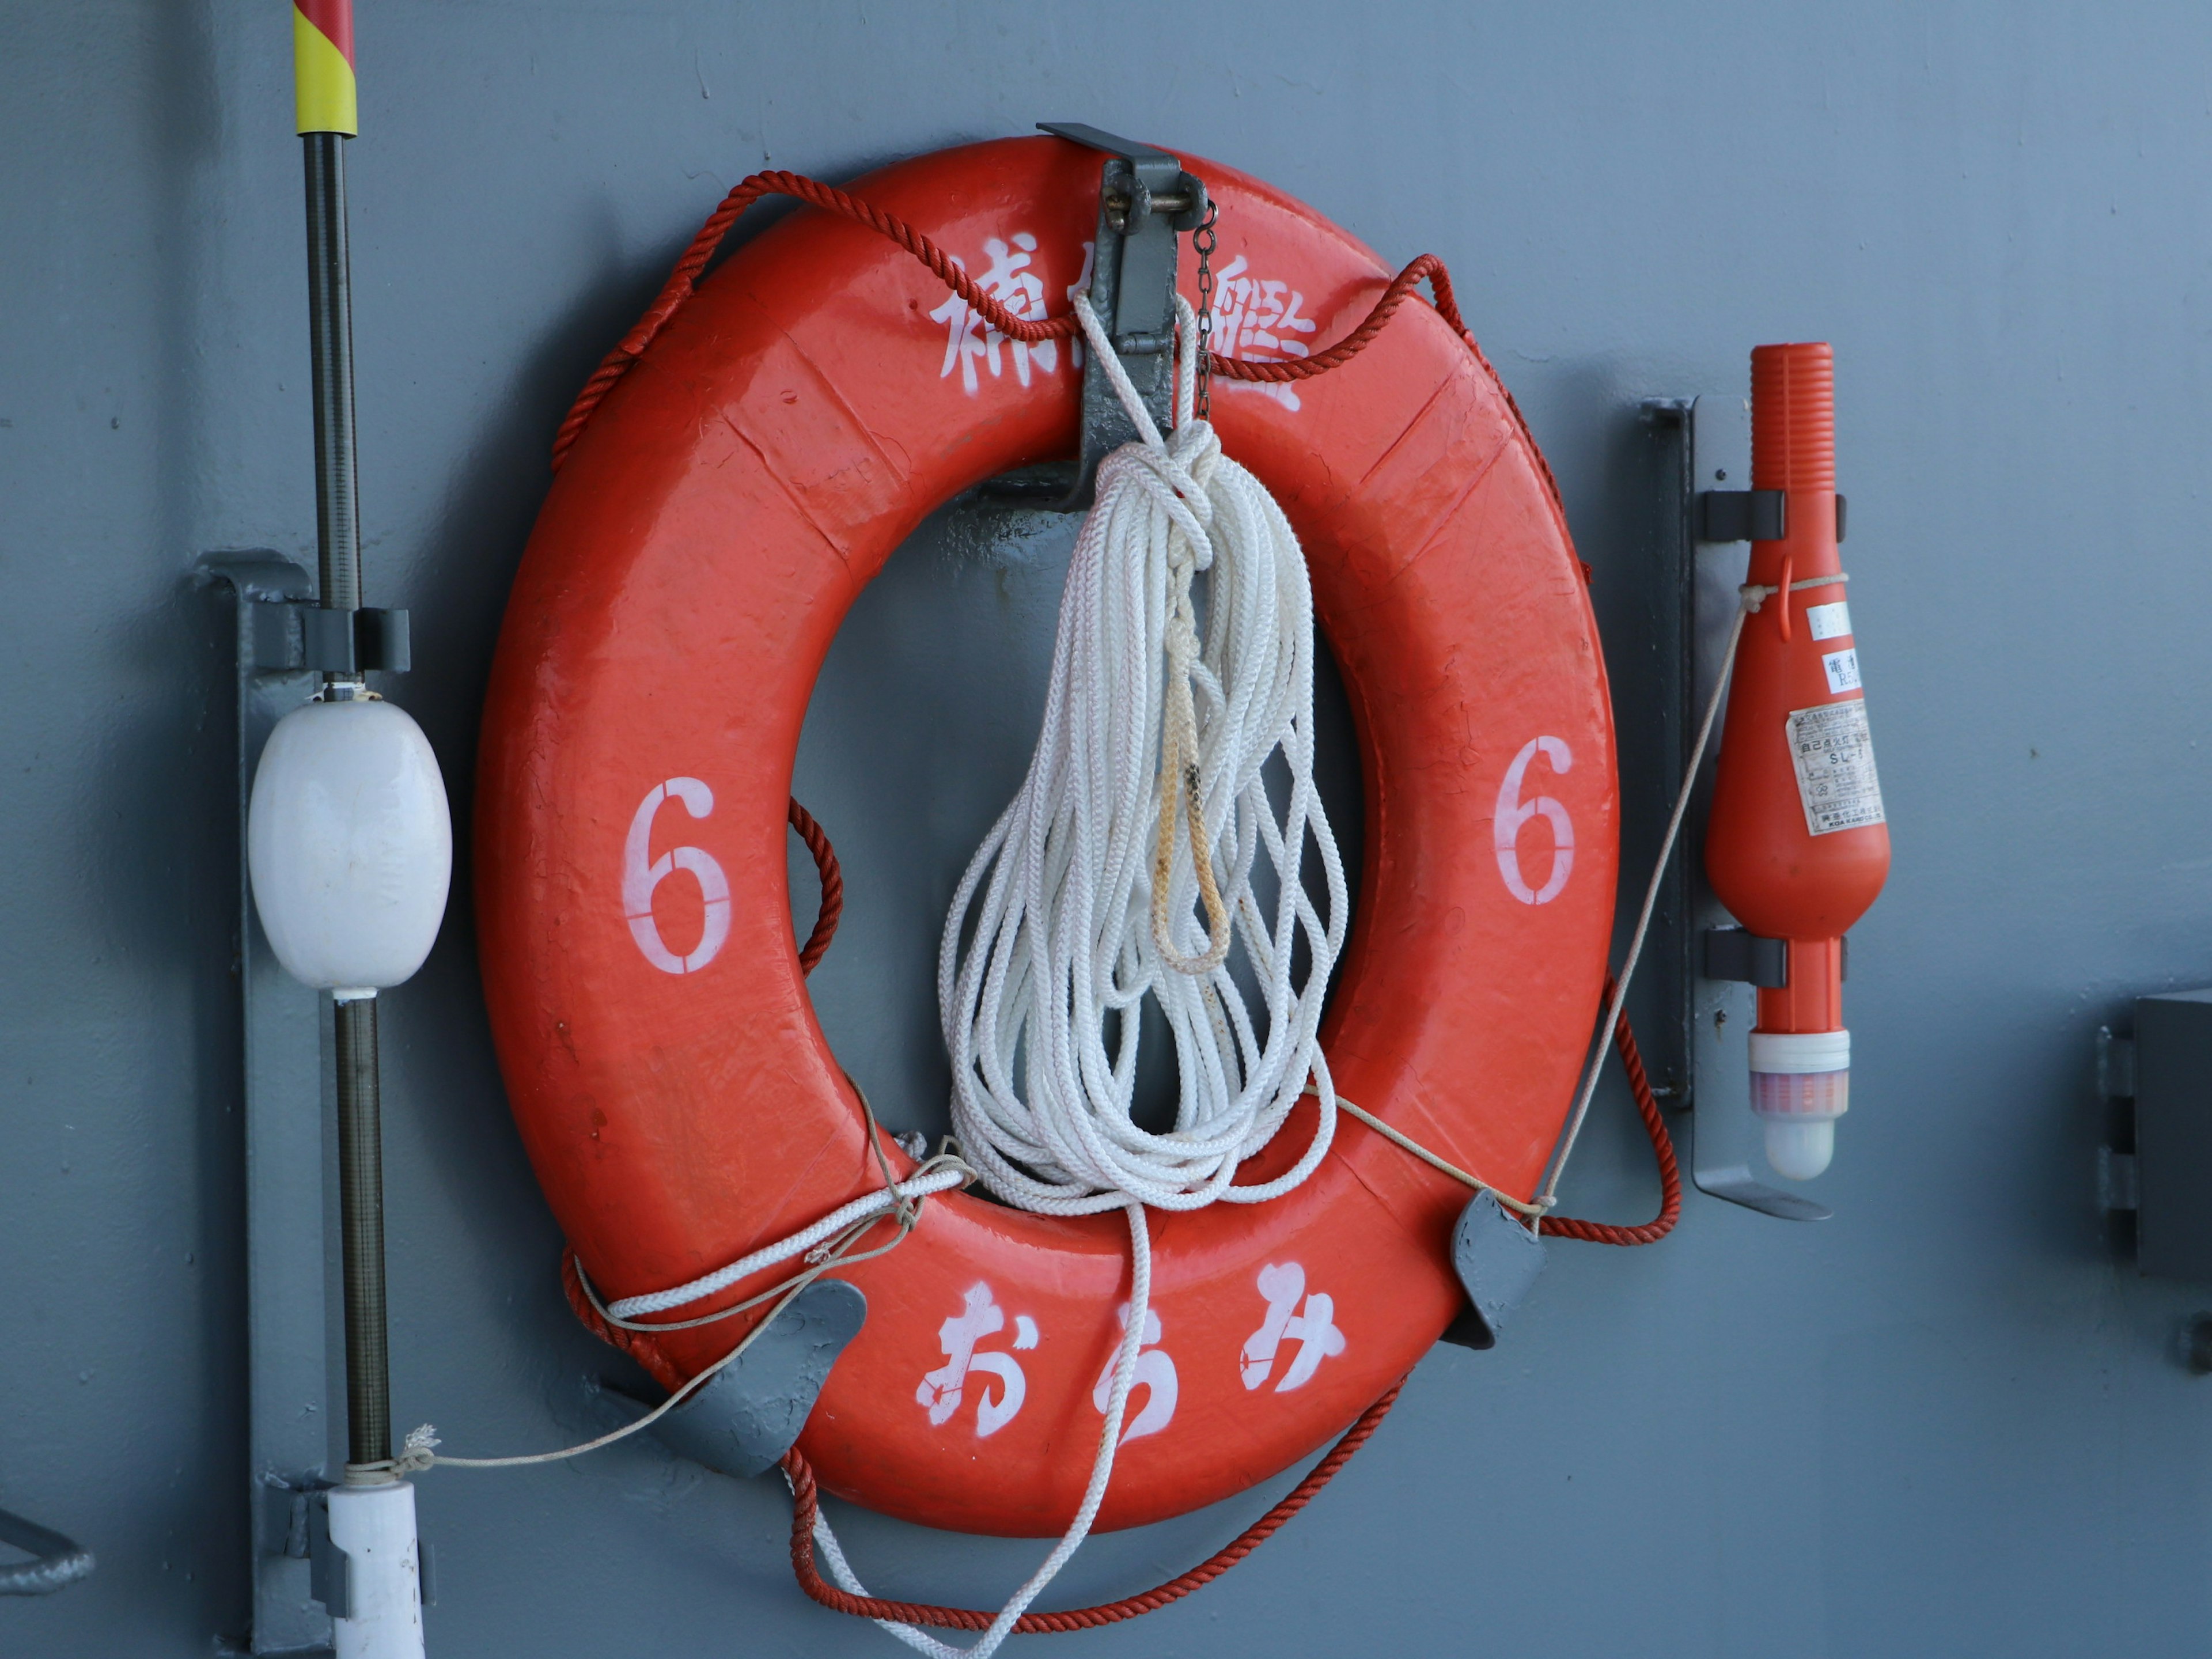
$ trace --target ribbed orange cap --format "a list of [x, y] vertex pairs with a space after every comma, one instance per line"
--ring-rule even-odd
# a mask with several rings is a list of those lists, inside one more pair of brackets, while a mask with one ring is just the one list
[[1835, 486], [1832, 350], [1826, 342], [1759, 345], [1752, 353], [1753, 408], [1753, 488], [1789, 491], [1832, 491]]

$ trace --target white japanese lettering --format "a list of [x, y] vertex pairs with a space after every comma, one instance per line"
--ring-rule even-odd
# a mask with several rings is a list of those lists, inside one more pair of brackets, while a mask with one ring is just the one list
[[[1130, 1397], [1133, 1401], [1138, 1388], [1148, 1390], [1144, 1409], [1126, 1420], [1119, 1444], [1164, 1430], [1173, 1419], [1178, 1399], [1179, 1382], [1173, 1359], [1164, 1350], [1151, 1346], [1162, 1340], [1163, 1325], [1156, 1310], [1147, 1309], [1141, 1340], [1144, 1346], [1133, 1364]], [[1093, 1390], [1094, 1407], [1103, 1413], [1108, 1409], [1118, 1355], [1118, 1352], [1109, 1358]], [[1130, 1307], [1123, 1303], [1118, 1312], [1120, 1327], [1126, 1333]]]
[[[1270, 1376], [1279, 1345], [1286, 1340], [1298, 1344], [1298, 1350], [1273, 1389], [1279, 1393], [1294, 1390], [1310, 1380], [1324, 1358], [1342, 1353], [1347, 1345], [1343, 1332], [1333, 1324], [1334, 1299], [1325, 1292], [1306, 1293], [1306, 1274], [1301, 1263], [1263, 1266], [1256, 1285], [1268, 1308], [1261, 1327], [1247, 1341], [1241, 1354], [1242, 1379], [1246, 1390], [1258, 1389]], [[1297, 1311], [1301, 1297], [1305, 1301], [1303, 1312]]]
[[[938, 1338], [947, 1364], [926, 1374], [916, 1391], [916, 1402], [927, 1409], [932, 1426], [943, 1426], [958, 1413], [969, 1373], [979, 1370], [999, 1379], [1002, 1387], [995, 1395], [986, 1388], [977, 1401], [975, 1418], [978, 1437], [988, 1437], [1018, 1414], [1026, 1396], [1026, 1378], [1020, 1364], [1009, 1352], [977, 1350], [978, 1341], [1005, 1328], [1006, 1314], [995, 1303], [989, 1285], [979, 1282], [966, 1291], [962, 1311], [941, 1323]], [[1038, 1340], [1037, 1327], [1028, 1315], [1018, 1316], [1016, 1348], [1035, 1348]]]

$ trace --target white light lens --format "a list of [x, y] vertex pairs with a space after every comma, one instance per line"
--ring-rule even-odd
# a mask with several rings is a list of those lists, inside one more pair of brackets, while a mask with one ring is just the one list
[[1849, 1109], [1849, 1033], [1753, 1033], [1750, 1036], [1751, 1105], [1764, 1124], [1766, 1156], [1775, 1172], [1790, 1180], [1809, 1180], [1825, 1171], [1832, 1158], [1835, 1121]]
[[399, 984], [418, 969], [434, 940], [448, 896], [453, 836], [447, 797], [434, 753], [417, 725], [401, 709], [380, 699], [305, 703], [279, 722], [263, 752], [250, 799], [247, 848], [252, 886], [263, 927], [280, 962], [295, 977], [316, 988], [362, 992]]

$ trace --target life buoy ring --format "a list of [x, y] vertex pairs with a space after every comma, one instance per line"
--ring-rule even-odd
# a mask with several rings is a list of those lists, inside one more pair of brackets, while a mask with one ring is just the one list
[[[1073, 451], [1080, 376], [1072, 352], [996, 339], [908, 254], [863, 227], [805, 209], [732, 255], [608, 398], [553, 484], [514, 586], [486, 704], [474, 858], [483, 975], [499, 1058], [522, 1138], [556, 1214], [595, 1285], [618, 1297], [684, 1285], [881, 1185], [858, 1103], [811, 1013], [788, 920], [785, 803], [815, 675], [853, 599], [928, 511], [984, 478]], [[1275, 494], [1305, 544], [1318, 614], [1351, 695], [1365, 772], [1365, 863], [1359, 906], [1323, 1041], [1340, 1092], [1506, 1192], [1532, 1194], [1568, 1108], [1603, 983], [1617, 870], [1617, 791], [1607, 683], [1586, 590], [1540, 457], [1488, 365], [1432, 309], [1413, 305], [1353, 363], [1291, 390], [1217, 384], [1213, 415], [1225, 446]], [[1466, 1190], [1349, 1120], [1307, 1185], [1269, 1205], [1155, 1216], [1152, 1320], [1101, 1528], [1152, 1522], [1223, 1498], [1312, 1453], [1408, 1370], [1462, 1306], [1447, 1245]], [[1121, 1218], [1051, 1219], [957, 1193], [934, 1200], [900, 1249], [843, 1272], [868, 1297], [866, 1323], [832, 1371], [799, 1445], [828, 1491], [915, 1522], [971, 1533], [1047, 1536], [1066, 1527], [1088, 1473], [1130, 1264]], [[1082, 282], [1096, 209], [1097, 159], [1042, 137], [981, 143], [894, 165], [854, 187], [958, 254], [991, 292], [1042, 316]], [[1389, 278], [1370, 252], [1304, 205], [1227, 167], [1195, 162], [1221, 206], [1216, 347], [1231, 356], [1296, 356], [1341, 337]], [[742, 1319], [631, 1344], [671, 1387], [729, 1351]], [[1262, 1180], [1307, 1144], [1306, 1106], [1242, 1179]], [[684, 1312], [727, 1305], [749, 1283]]]

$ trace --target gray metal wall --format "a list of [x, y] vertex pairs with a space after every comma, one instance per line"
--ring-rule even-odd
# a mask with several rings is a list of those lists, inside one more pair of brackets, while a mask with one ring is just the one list
[[[1228, 160], [1294, 191], [1395, 260], [1434, 249], [1553, 463], [1616, 642], [1644, 613], [1640, 398], [1737, 390], [1755, 341], [1833, 339], [1856, 614], [1898, 855], [1888, 893], [1854, 937], [1856, 1084], [1821, 1227], [1788, 1226], [1693, 1195], [1675, 1237], [1643, 1252], [1564, 1245], [1505, 1347], [1435, 1354], [1384, 1431], [1307, 1515], [1221, 1584], [1142, 1625], [1060, 1642], [1081, 1654], [1545, 1650], [1561, 1655], [2183, 1654], [2208, 1645], [2212, 1391], [2174, 1363], [2175, 1322], [2212, 1291], [2141, 1281], [2104, 1248], [2091, 1196], [2090, 1034], [2139, 989], [2212, 981], [2212, 756], [2201, 748], [2212, 567], [2203, 556], [2212, 219], [2212, 15], [2194, 5], [1489, 6], [591, 3], [362, 3], [362, 138], [352, 148], [366, 563], [374, 601], [414, 607], [418, 670], [396, 689], [435, 741], [464, 814], [486, 664], [561, 409], [723, 188], [765, 161], [836, 179], [902, 154], [1077, 118]], [[0, 1502], [72, 1531], [102, 1558], [93, 1581], [44, 1602], [0, 1602], [0, 1653], [202, 1656], [244, 1620], [243, 1328], [225, 646], [220, 609], [186, 580], [204, 550], [261, 544], [312, 558], [301, 198], [283, 8], [191, 0], [0, 5]], [[542, 1448], [591, 1427], [583, 1380], [611, 1370], [560, 1302], [556, 1234], [506, 1117], [480, 1008], [465, 873], [436, 956], [386, 1011], [397, 1411], [470, 1452]], [[441, 1654], [890, 1654], [887, 1638], [801, 1601], [782, 1561], [785, 1497], [629, 1447], [546, 1472], [433, 1474], [421, 1498], [443, 1571], [430, 1637]], [[870, 716], [928, 684], [932, 659], [898, 655], [903, 605], [868, 605], [830, 668], [801, 770], [852, 855], [854, 920], [820, 986], [832, 1031], [879, 1072], [928, 1065], [912, 968], [934, 922], [882, 820], [904, 785], [865, 744]], [[847, 1539], [879, 1588], [994, 1604], [1042, 1546], [962, 1541], [855, 1516]], [[894, 567], [915, 605], [999, 622], [1018, 680], [1051, 613], [1050, 562], [1006, 583], [943, 546]], [[1085, 1551], [1054, 1600], [1124, 1593], [1189, 1564], [1257, 1512], [1263, 1494]], [[1574, 1207], [1640, 1219], [1653, 1187], [1621, 1094], [1608, 1092]], [[945, 811], [988, 817], [1030, 739], [1000, 720]], [[1649, 665], [1615, 646], [1625, 705]]]

